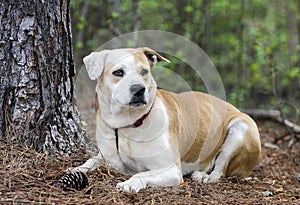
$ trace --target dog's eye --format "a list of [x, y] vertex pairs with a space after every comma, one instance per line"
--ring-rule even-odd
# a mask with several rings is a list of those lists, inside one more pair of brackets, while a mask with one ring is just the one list
[[142, 69], [141, 74], [143, 76], [148, 74], [150, 72], [146, 69]]
[[119, 77], [123, 77], [124, 75], [124, 70], [120, 69], [115, 71], [112, 73], [113, 75]]

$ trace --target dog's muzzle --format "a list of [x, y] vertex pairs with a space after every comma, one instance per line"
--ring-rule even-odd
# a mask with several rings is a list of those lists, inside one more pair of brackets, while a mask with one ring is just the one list
[[130, 102], [130, 106], [137, 107], [141, 106], [142, 105], [147, 104], [145, 100], [144, 94], [146, 89], [143, 85], [137, 84], [135, 84], [130, 87], [130, 91], [132, 95], [131, 101]]

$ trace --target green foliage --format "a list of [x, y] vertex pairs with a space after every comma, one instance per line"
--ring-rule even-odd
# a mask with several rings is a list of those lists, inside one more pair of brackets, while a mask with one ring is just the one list
[[275, 194], [271, 191], [267, 190], [263, 192], [262, 191], [263, 196], [268, 197], [268, 196], [272, 196]]
[[[245, 0], [241, 1], [231, 0], [190, 0], [186, 1], [178, 0], [173, 1], [165, 0], [138, 0], [138, 23], [134, 26], [134, 0], [119, 0], [120, 14], [112, 9], [118, 1], [107, 0], [103, 1], [91, 0], [87, 1], [79, 0], [71, 2], [74, 41], [76, 51], [79, 59], [115, 36], [109, 28], [114, 22], [118, 22], [120, 32], [125, 34], [132, 31], [135, 27], [139, 30], [153, 29], [169, 31], [184, 36], [199, 45], [208, 55], [214, 63], [221, 76], [226, 89], [228, 100], [238, 106], [243, 107], [260, 107], [271, 108], [276, 105], [271, 102], [279, 100], [274, 98], [272, 71], [275, 71], [276, 88], [280, 98], [284, 99], [299, 107], [300, 97], [300, 47], [299, 43], [300, 29], [300, 0], [281, 1], [265, 0]], [[170, 71], [175, 72], [184, 78], [193, 89], [200, 90], [205, 90], [202, 80], [198, 78], [192, 70], [181, 60], [171, 56], [172, 63], [166, 65]], [[171, 43], [172, 39], [162, 39], [162, 43]], [[133, 46], [134, 42], [129, 42], [129, 46]], [[84, 8], [88, 8], [85, 13]]]

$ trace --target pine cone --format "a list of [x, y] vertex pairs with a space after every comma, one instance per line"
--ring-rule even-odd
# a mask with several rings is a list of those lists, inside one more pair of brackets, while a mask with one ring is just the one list
[[73, 171], [75, 172], [71, 172], [64, 175], [54, 186], [61, 188], [65, 190], [72, 189], [81, 190], [88, 186], [89, 185], [87, 176], [86, 175], [86, 174], [80, 171]]

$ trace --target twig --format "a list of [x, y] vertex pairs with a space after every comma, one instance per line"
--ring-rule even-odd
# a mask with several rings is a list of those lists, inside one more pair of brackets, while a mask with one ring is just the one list
[[285, 132], [285, 133], [275, 138], [274, 142], [276, 145], [278, 141], [282, 140], [291, 133], [287, 132]]
[[276, 102], [277, 108], [280, 114], [281, 119], [283, 120], [285, 119], [284, 116], [282, 109], [282, 104], [280, 99], [278, 95], [276, 83], [276, 72], [274, 68], [273, 67], [271, 68], [272, 72], [271, 70], [272, 74], [272, 91], [274, 96], [276, 100]]
[[111, 23], [108, 23], [107, 26], [109, 31], [111, 31], [113, 35], [118, 37], [119, 36], [123, 34]]
[[243, 109], [241, 111], [253, 117], [254, 118], [267, 119], [272, 120], [281, 124], [289, 128], [295, 134], [299, 135], [300, 133], [300, 126], [286, 119], [283, 119], [281, 116], [280, 112], [277, 110], [270, 110], [252, 109]]
[[40, 202], [39, 200], [39, 202], [35, 201], [24, 200], [8, 199], [2, 199], [1, 197], [0, 202], [1, 203], [10, 203], [17, 204], [15, 203], [20, 204], [33, 204], [48, 205], [55, 205], [55, 203]]

